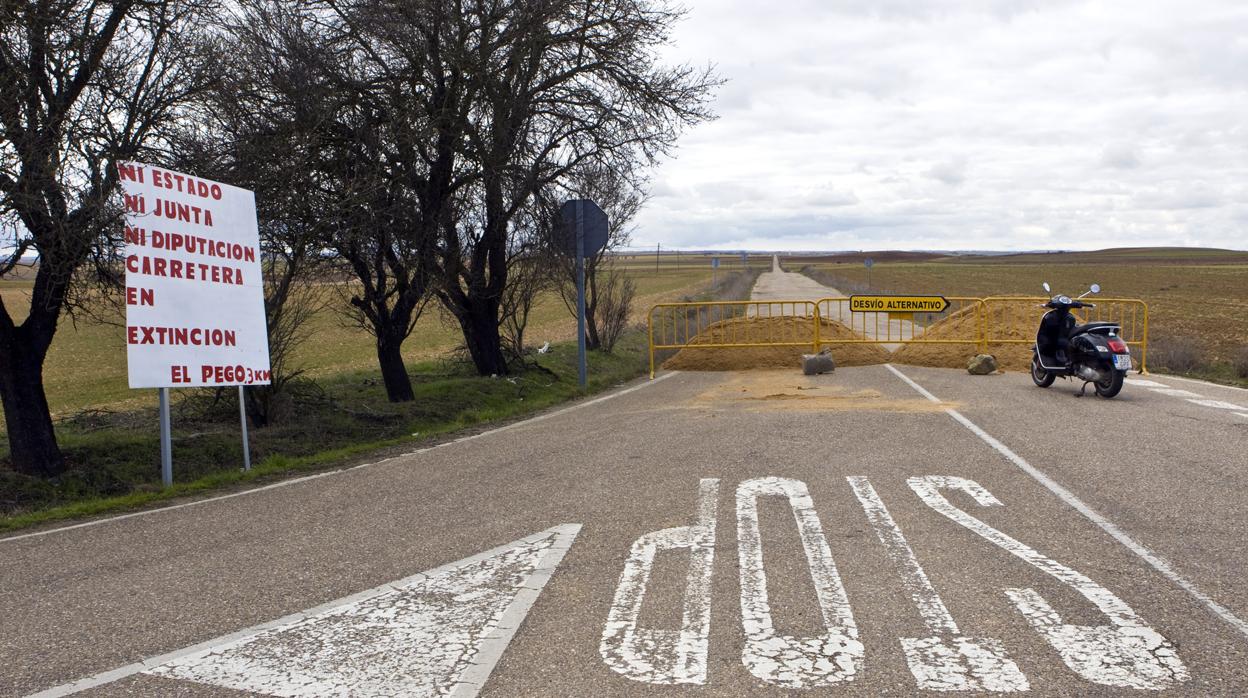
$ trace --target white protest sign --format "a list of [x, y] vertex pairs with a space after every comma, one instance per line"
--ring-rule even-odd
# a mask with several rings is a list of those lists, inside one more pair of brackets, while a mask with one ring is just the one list
[[141, 163], [118, 163], [125, 203], [126, 331], [129, 387], [152, 388], [269, 384], [270, 370], [254, 193], [250, 191]]

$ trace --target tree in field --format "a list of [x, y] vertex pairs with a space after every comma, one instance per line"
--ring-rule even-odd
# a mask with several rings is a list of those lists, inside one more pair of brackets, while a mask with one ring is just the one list
[[561, 181], [586, 163], [594, 162], [619, 172], [636, 172], [670, 150], [683, 127], [711, 118], [705, 102], [717, 81], [709, 71], [659, 64], [655, 49], [668, 41], [670, 28], [682, 12], [652, 0], [506, 0], [464, 3], [454, 20], [473, 29], [460, 67], [473, 102], [462, 131], [464, 167], [475, 176], [456, 196], [452, 224], [441, 228], [435, 293], [458, 321], [477, 371], [483, 375], [509, 372], [499, 335], [500, 307], [508, 281], [508, 261], [515, 218], [539, 192]]
[[377, 337], [378, 358], [391, 400], [412, 399], [399, 349], [432, 293], [460, 326], [469, 355], [481, 375], [509, 372], [500, 327], [509, 314], [509, 271], [529, 256], [519, 254], [523, 224], [517, 219], [539, 193], [592, 159], [620, 171], [634, 171], [671, 149], [683, 127], [710, 117], [704, 104], [716, 80], [707, 72], [659, 65], [654, 54], [681, 13], [652, 0], [311, 0], [296, 4], [270, 0], [241, 0], [243, 17], [232, 26], [243, 60], [271, 71], [273, 86], [259, 89], [280, 104], [273, 118], [295, 124], [310, 145], [317, 186], [325, 192], [327, 231], [324, 243], [353, 278], [349, 301], [359, 322]]
[[238, 89], [237, 83], [220, 81], [196, 103], [200, 108], [174, 143], [173, 168], [249, 189], [255, 193], [270, 366], [270, 384], [250, 386], [245, 390], [247, 415], [258, 428], [271, 425], [290, 401], [291, 388], [304, 371], [294, 363], [294, 351], [309, 338], [309, 320], [326, 305], [326, 287], [318, 282], [327, 264], [323, 254], [320, 208], [310, 170], [305, 167], [306, 153], [292, 137], [277, 137], [257, 115], [268, 113], [266, 104], [246, 97], [255, 93]]
[[230, 88], [221, 97], [239, 102], [251, 145], [271, 155], [273, 180], [274, 196], [300, 205], [306, 221], [315, 221], [316, 247], [331, 254], [331, 269], [343, 283], [334, 285], [344, 301], [342, 308], [352, 322], [373, 335], [384, 386], [391, 401], [411, 400], [415, 396], [400, 351], [429, 299], [429, 270], [434, 237], [425, 232], [436, 213], [447, 157], [422, 160], [423, 145], [408, 138], [422, 128], [411, 123], [427, 113], [430, 94], [411, 81], [416, 68], [406, 54], [358, 27], [370, 26], [378, 11], [375, 3], [295, 2], [248, 0], [225, 22], [227, 50], [224, 62]]
[[159, 150], [181, 106], [203, 87], [205, 73], [188, 35], [205, 3], [198, 0], [117, 0], [110, 2], [34, 0], [0, 2], [0, 226], [8, 236], [0, 263], [0, 279], [17, 274], [24, 259], [34, 257], [32, 286], [27, 307], [12, 307], [12, 298], [0, 301], [0, 386], [13, 468], [27, 474], [52, 476], [64, 471], [65, 463], [55, 437], [43, 383], [43, 365], [60, 320], [81, 298], [84, 276], [93, 266], [106, 270], [120, 230], [118, 206], [112, 198], [118, 184], [117, 159], [147, 159]]

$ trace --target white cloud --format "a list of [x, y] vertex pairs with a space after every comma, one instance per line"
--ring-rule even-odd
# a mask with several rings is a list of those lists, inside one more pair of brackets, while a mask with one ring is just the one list
[[1140, 166], [1140, 161], [1133, 147], [1129, 144], [1119, 143], [1107, 146], [1102, 152], [1101, 161], [1103, 165], [1114, 168], [1123, 169], [1133, 169]]
[[891, 247], [960, 249], [1179, 244], [1248, 248], [1248, 124], [1248, 41], [1248, 4], [1235, 0], [1175, 3], [1170, 0], [836, 0], [791, 0], [780, 5], [743, 0], [691, 0], [689, 18], [678, 27], [668, 60], [715, 64], [728, 82], [715, 102], [720, 119], [686, 133], [677, 155], [657, 171], [654, 197], [639, 219], [636, 244], [693, 248], [842, 249]]

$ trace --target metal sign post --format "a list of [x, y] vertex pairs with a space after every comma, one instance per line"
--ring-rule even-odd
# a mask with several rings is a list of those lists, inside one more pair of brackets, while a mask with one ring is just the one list
[[159, 388], [159, 411], [162, 483], [166, 488], [172, 485], [171, 424], [169, 398], [169, 388]]
[[245, 387], [242, 385], [238, 385], [238, 397], [240, 408], [240, 414], [242, 441], [244, 465], [243, 470], [248, 472], [251, 468], [251, 464], [248, 433], [248, 427], [245, 403]]
[[864, 265], [867, 270], [867, 288], [870, 289], [871, 287], [871, 270], [874, 263], [872, 258], [868, 258], [864, 260]]
[[606, 247], [608, 235], [608, 220], [606, 214], [591, 199], [569, 200], [560, 208], [565, 234], [560, 242], [565, 252], [574, 254], [577, 291], [578, 362], [578, 378], [580, 387], [585, 388], [587, 384], [585, 275], [584, 262], [585, 255], [598, 253]]
[[712, 273], [712, 285], [714, 286], [716, 282], [717, 274], [717, 270], [719, 267], [719, 257], [712, 257], [711, 261]]
[[584, 238], [584, 201], [578, 200], [575, 207], [576, 213], [576, 254], [575, 258], [577, 283], [578, 380], [580, 386], [583, 390], [587, 385], [586, 324], [585, 273], [584, 266], [585, 243]]

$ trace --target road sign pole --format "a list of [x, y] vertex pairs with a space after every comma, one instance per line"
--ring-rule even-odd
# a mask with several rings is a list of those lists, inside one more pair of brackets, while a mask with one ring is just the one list
[[169, 393], [168, 388], [159, 388], [159, 410], [162, 484], [166, 487], [172, 486], [171, 422], [170, 416]]
[[584, 389], [587, 385], [586, 332], [586, 309], [585, 286], [584, 251], [584, 202], [578, 201], [576, 205], [576, 256], [578, 347], [578, 378], [580, 387]]
[[242, 436], [243, 458], [244, 465], [243, 470], [248, 472], [251, 468], [251, 464], [248, 433], [248, 427], [245, 402], [245, 387], [239, 384], [238, 389], [238, 397], [240, 408], [241, 432]]

